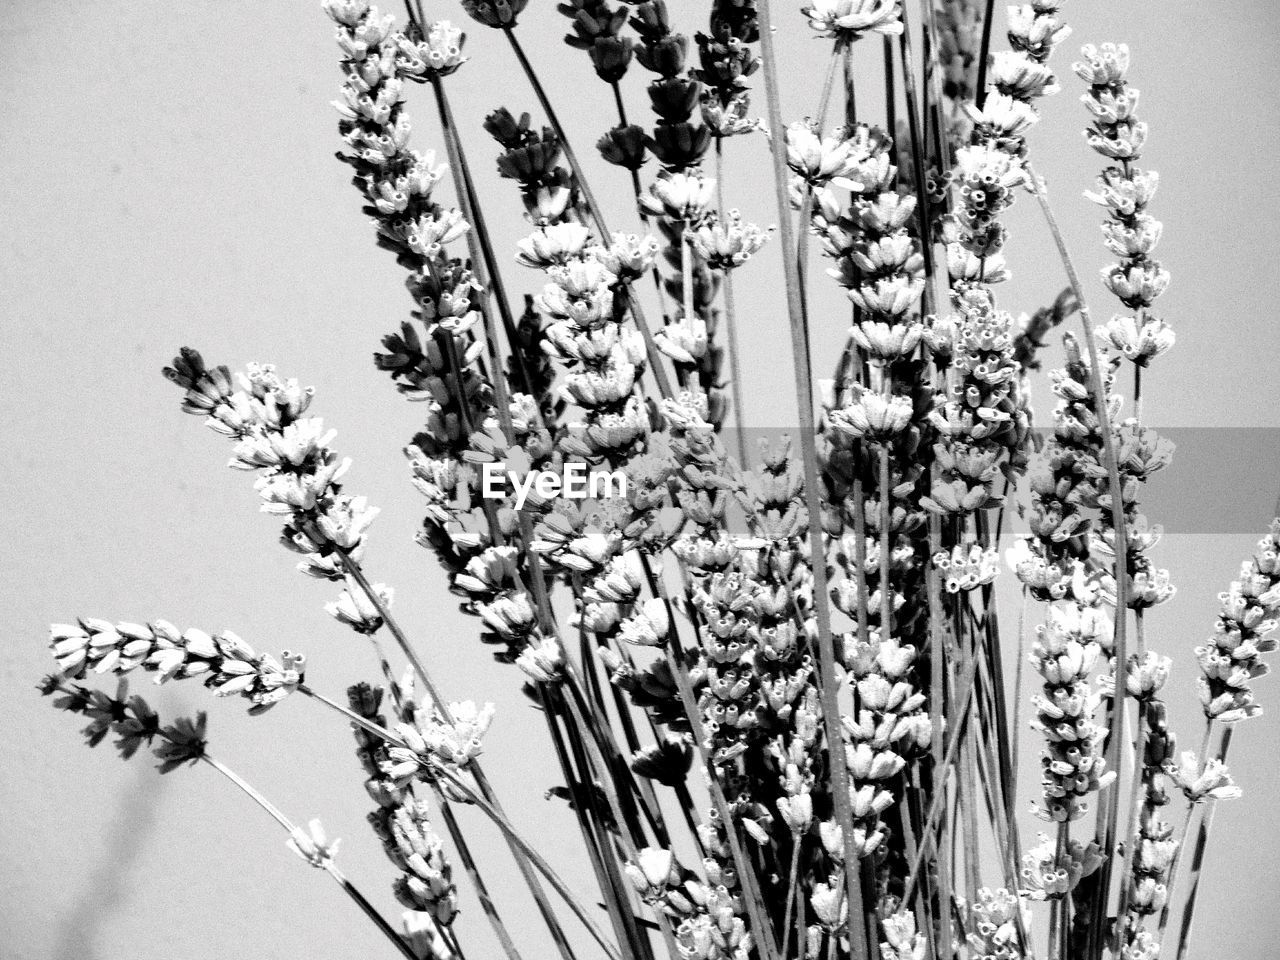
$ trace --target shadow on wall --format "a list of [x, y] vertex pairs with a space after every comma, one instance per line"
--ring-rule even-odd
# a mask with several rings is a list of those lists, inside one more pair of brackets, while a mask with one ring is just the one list
[[158, 777], [151, 764], [135, 764], [133, 782], [121, 798], [111, 822], [112, 830], [98, 847], [101, 851], [96, 868], [88, 876], [72, 909], [64, 916], [52, 955], [56, 957], [76, 957], [80, 960], [110, 960], [99, 953], [98, 935], [115, 910], [127, 899], [130, 867], [145, 847], [144, 839], [153, 831], [159, 815], [159, 795], [167, 786], [167, 778]]

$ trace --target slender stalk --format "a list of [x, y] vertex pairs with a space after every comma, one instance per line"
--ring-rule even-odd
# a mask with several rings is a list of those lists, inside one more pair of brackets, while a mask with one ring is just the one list
[[[730, 368], [730, 386], [734, 415], [736, 446], [741, 467], [745, 470], [749, 465], [744, 418], [745, 410], [742, 391], [741, 351], [738, 333], [732, 268], [723, 271], [722, 284], [724, 299], [724, 323], [726, 327]], [[717, 208], [722, 219], [726, 213], [723, 186], [723, 137], [715, 137], [715, 161], [717, 200]]]
[[[346, 877], [329, 861], [324, 870], [337, 882], [347, 895], [408, 960], [418, 960], [404, 938], [393, 928]], [[216, 770], [239, 789], [270, 816], [291, 836], [298, 828], [260, 792], [219, 760], [208, 754], [202, 754], [199, 759]]]
[[775, 191], [782, 236], [783, 259], [804, 469], [806, 506], [809, 513], [810, 559], [818, 634], [821, 699], [837, 818], [844, 835], [846, 895], [848, 900], [850, 953], [854, 960], [865, 960], [870, 951], [861, 918], [865, 909], [858, 855], [855, 846], [841, 723], [837, 702], [837, 683], [826, 564], [819, 497], [811, 366], [798, 264], [786, 255], [796, 247], [788, 194], [789, 175], [785, 153], [785, 129], [782, 121], [773, 38], [773, 22], [769, 0], [759, 0], [761, 57], [768, 108]]
[[436, 800], [447, 830], [488, 921], [504, 952], [510, 960], [521, 960], [521, 956], [479, 871], [478, 867], [450, 805], [439, 789], [434, 788]]
[[503, 813], [490, 804], [461, 778], [450, 770], [437, 764], [432, 764], [431, 773], [448, 781], [463, 794], [500, 829], [509, 841], [519, 847], [576, 916], [607, 956], [615, 960], [623, 960], [617, 946], [610, 942], [591, 917], [585, 907], [544, 859], [515, 828]]
[[802, 838], [800, 834], [792, 834], [792, 848], [788, 872], [788, 887], [783, 916], [783, 937], [781, 955], [784, 959], [789, 956], [789, 950], [793, 911], [796, 904], [799, 885], [798, 869]]
[[[522, 960], [490, 894], [459, 825], [445, 797], [437, 784], [431, 784], [432, 791], [452, 842], [478, 898], [484, 913], [508, 960]], [[371, 634], [369, 640], [377, 658], [397, 715], [402, 717], [405, 706], [400, 689], [375, 633]], [[461, 949], [451, 933], [453, 950], [462, 959]], [[446, 929], [436, 925], [443, 935]]]
[[398, 933], [372, 904], [363, 895], [359, 890], [340, 870], [332, 861], [328, 861], [323, 869], [334, 879], [348, 896], [389, 940], [395, 945], [400, 953], [411, 960], [417, 960], [416, 955], [403, 936]]
[[879, 495], [880, 501], [879, 536], [880, 597], [880, 642], [884, 642], [893, 637], [893, 604], [894, 594], [891, 582], [891, 558], [890, 529], [892, 514], [891, 500], [890, 457], [888, 446], [884, 444], [879, 451]]
[[1166, 900], [1159, 917], [1156, 935], [1156, 942], [1163, 945], [1166, 930], [1170, 920], [1174, 900], [1173, 893], [1177, 886], [1181, 871], [1185, 861], [1182, 855], [1190, 834], [1191, 823], [1199, 805], [1188, 802], [1180, 832], [1177, 834], [1179, 841], [1168, 871], [1167, 891]]
[[[681, 231], [679, 241], [681, 248], [682, 322], [692, 338], [695, 320], [693, 264], [694, 255], [688, 239], [688, 221], [681, 224]], [[689, 373], [694, 369], [691, 365], [687, 371], [685, 365], [677, 361], [675, 364], [678, 381], [682, 387], [687, 384]]]
[[1023, 679], [1026, 657], [1024, 653], [1026, 612], [1029, 599], [1029, 590], [1023, 585], [1017, 625], [1017, 639], [1015, 672], [1013, 692], [1013, 708], [1010, 726], [1010, 764], [1014, 775], [1010, 790], [1010, 801], [1016, 810], [1017, 790], [1017, 776], [1022, 725], [1020, 716], [1022, 701]]
[[922, 313], [926, 316], [934, 312], [936, 281], [927, 186], [925, 180], [925, 148], [920, 125], [918, 100], [910, 41], [910, 28], [907, 17], [907, 8], [905, 3], [902, 8], [903, 30], [899, 37], [902, 70], [907, 111], [909, 137], [917, 201], [917, 214], [919, 226], [920, 248], [923, 258], [926, 281], [923, 294]]
[[[940, 770], [935, 771], [936, 783], [944, 783], [948, 773], [956, 758], [960, 744], [965, 739], [976, 682], [978, 660], [975, 656], [966, 666], [964, 694], [959, 699], [958, 719], [954, 730], [950, 732]], [[924, 839], [931, 837], [937, 820], [945, 805], [946, 790], [935, 789], [924, 823], [921, 839], [904, 888], [902, 903], [909, 903], [919, 878], [925, 855], [930, 846]]]
[[[1117, 951], [1124, 944], [1125, 932], [1124, 925], [1132, 886], [1131, 879], [1135, 854], [1139, 843], [1141, 799], [1146, 787], [1146, 778], [1138, 775], [1144, 763], [1147, 728], [1148, 700], [1139, 700], [1137, 712], [1132, 783], [1125, 821], [1128, 839], [1121, 873], [1116, 932]], [[1135, 610], [1135, 643], [1138, 657], [1142, 656], [1144, 645], [1144, 618], [1142, 609]]]
[[516, 57], [560, 143], [566, 160], [569, 164], [590, 214], [603, 242], [610, 234], [601, 210], [592, 192], [572, 146], [543, 86], [517, 37], [515, 30], [508, 26], [503, 30]]
[[[520, 851], [516, 862], [530, 864], [542, 874], [613, 960], [621, 960], [616, 948], [605, 939], [584, 908], [545, 860], [512, 826], [499, 806], [488, 799], [487, 783], [477, 763], [473, 761], [466, 767], [476, 782], [476, 789], [469, 786], [459, 776], [437, 763], [432, 763], [429, 768], [431, 776], [446, 779], [461, 792], [500, 828], [509, 844]], [[407, 749], [406, 744], [392, 732], [313, 690], [305, 684], [299, 684], [298, 691], [346, 717], [350, 721], [392, 745]]]
[[[488, 290], [492, 288], [492, 300], [497, 304], [513, 361], [525, 393], [532, 393], [532, 383], [522, 355], [518, 348], [518, 334], [501, 274], [464, 150], [442, 80], [433, 73], [431, 84], [436, 100], [450, 163], [461, 180], [456, 191], [463, 215], [472, 228], [466, 235], [472, 249], [471, 256], [480, 284]], [[482, 300], [482, 315], [495, 366], [492, 378], [498, 395], [498, 415], [503, 424], [504, 433], [511, 434], [510, 411], [504, 372], [498, 350], [498, 342], [491, 314]]]
[[[623, 828], [625, 822], [614, 779], [615, 774], [596, 745], [588, 738], [583, 741], [596, 747], [594, 759], [599, 769], [599, 781], [614, 819], [618, 826], [618, 835], [628, 860], [635, 864], [639, 864], [639, 853], [634, 843]], [[668, 915], [663, 910], [656, 910], [655, 914], [671, 957], [678, 956], [678, 951]], [[579, 708], [570, 697], [566, 702], [575, 721], [580, 727], [585, 725]]]
[[978, 72], [974, 90], [975, 101], [980, 110], [985, 103], [986, 97], [986, 81], [990, 52], [993, 20], [994, 16], [994, 0], [987, 0], [983, 19], [981, 39], [978, 57]]
[[[810, 224], [814, 197], [812, 183], [806, 186], [798, 218], [796, 256], [798, 280], [800, 287], [802, 302], [807, 305], [808, 300], [807, 285], [807, 265], [810, 242]], [[817, 125], [817, 135], [821, 137], [824, 129], [837, 70], [842, 60], [842, 51], [845, 45], [842, 40], [837, 40], [834, 44], [821, 90], [814, 121]]]
[[409, 661], [417, 677], [432, 700], [435, 707], [447, 721], [452, 722], [448, 705], [423, 662], [387, 605], [373, 588], [359, 563], [345, 550], [336, 547], [335, 552], [339, 558], [345, 572], [359, 587], [369, 601], [373, 605], [402, 652]]
[[[1181, 920], [1175, 960], [1185, 960], [1193, 927], [1194, 917], [1205, 853], [1216, 807], [1216, 801], [1211, 801], [1203, 813], [1191, 862], [1188, 891]], [[1225, 725], [1223, 731], [1217, 759], [1225, 762], [1233, 733], [1233, 726]]]
[[598, 852], [601, 875], [599, 882], [620, 947], [630, 960], [640, 960], [636, 955], [638, 949], [648, 956], [648, 939], [640, 937], [635, 916], [630, 904], [630, 884], [625, 887], [617, 865], [618, 857], [614, 839], [622, 828], [618, 812], [608, 813], [600, 809], [595, 777], [586, 746], [587, 738], [582, 736], [580, 727], [572, 724], [565, 718], [574, 760], [581, 772], [579, 780], [582, 788], [577, 800], [583, 805], [579, 814], [580, 822], [584, 816], [590, 831], [593, 845]]
[[[947, 655], [945, 634], [943, 626], [941, 592], [936, 565], [929, 561], [926, 566], [929, 619], [928, 659], [930, 672], [930, 693], [929, 708], [932, 736], [931, 804], [945, 805], [948, 790], [949, 766], [946, 761], [942, 731], [943, 723], [945, 690], [949, 683], [951, 660]], [[951, 935], [951, 875], [945, 860], [947, 845], [944, 838], [935, 843], [936, 872], [938, 878], [937, 947], [950, 951]], [[941, 550], [941, 518], [934, 514], [929, 515], [929, 541], [931, 558]], [[921, 826], [921, 849], [934, 834], [932, 826], [926, 819]], [[941, 829], [945, 829], [947, 820], [943, 817], [939, 822]], [[937, 476], [936, 463], [930, 470]]]
[[707, 746], [708, 741], [693, 688], [684, 664], [677, 651], [668, 650], [667, 655], [683, 707], [691, 726], [696, 748], [701, 758], [707, 775], [713, 806], [723, 825], [723, 831], [743, 888], [743, 899], [757, 944], [766, 960], [783, 960], [778, 956], [776, 940], [755, 887], [755, 871], [742, 846], [737, 827], [720, 784], [715, 764]]
[[[1123, 758], [1122, 747], [1126, 739], [1125, 732], [1127, 686], [1125, 682], [1128, 660], [1126, 633], [1128, 602], [1128, 552], [1122, 492], [1112, 430], [1092, 320], [1076, 270], [1041, 180], [1028, 165], [1031, 188], [1037, 199], [1059, 252], [1070, 285], [1076, 297], [1090, 366], [1090, 386], [1102, 441], [1104, 466], [1107, 474], [1116, 561], [1115, 580], [1114, 681], [1113, 724], [1109, 764], [1119, 780]], [[1100, 869], [1101, 908], [1098, 914], [1104, 913], [1116, 853], [1119, 788], [1113, 784], [1105, 804], [1100, 803], [1103, 863]], [[1101, 926], [1100, 914], [1095, 923]]]

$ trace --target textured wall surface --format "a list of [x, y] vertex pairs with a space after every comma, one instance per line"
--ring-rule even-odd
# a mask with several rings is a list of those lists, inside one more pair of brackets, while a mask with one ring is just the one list
[[[46, 623], [82, 614], [233, 629], [263, 649], [305, 649], [313, 685], [332, 694], [373, 671], [363, 648], [321, 611], [332, 590], [296, 574], [244, 476], [225, 470], [226, 444], [183, 414], [158, 370], [184, 342], [234, 366], [265, 359], [318, 388], [317, 410], [339, 431], [338, 446], [355, 460], [349, 484], [383, 507], [368, 549], [372, 575], [398, 587], [397, 608], [454, 694], [501, 704], [486, 750], [509, 810], [571, 879], [587, 880], [570, 815], [543, 793], [556, 782], [550, 752], [536, 735], [514, 671], [495, 665], [455, 606], [433, 561], [410, 541], [421, 514], [399, 450], [420, 417], [371, 366], [369, 353], [408, 311], [400, 269], [375, 245], [344, 167], [334, 161], [337, 63], [331, 28], [314, 2], [41, 2], [10, 5], [0, 23], [2, 103], [0, 428], [9, 519], [0, 558], [4, 647], [0, 660], [0, 955], [13, 960], [127, 960], [385, 956], [387, 951], [331, 884], [287, 852], [275, 825], [203, 767], [158, 777], [147, 763], [81, 747], [74, 719], [53, 712], [33, 688], [47, 668]], [[1270, 517], [1280, 451], [1273, 431], [1277, 346], [1272, 296], [1280, 218], [1274, 85], [1280, 48], [1271, 4], [1127, 3], [1069, 3], [1075, 34], [1055, 63], [1065, 85], [1030, 140], [1101, 314], [1111, 309], [1094, 276], [1104, 261], [1096, 208], [1080, 199], [1097, 168], [1079, 133], [1086, 121], [1068, 65], [1078, 41], [1130, 40], [1151, 135], [1146, 160], [1164, 175], [1153, 213], [1166, 224], [1162, 256], [1175, 281], [1163, 304], [1180, 340], [1148, 381], [1148, 420], [1159, 427], [1259, 429], [1187, 431], [1188, 459], [1153, 484], [1151, 513], [1173, 532], [1157, 553], [1181, 589], [1174, 602], [1149, 616], [1151, 644], [1178, 661], [1167, 693], [1186, 747], [1200, 739], [1190, 651], [1210, 630], [1216, 599]], [[364, 795], [345, 724], [296, 701], [257, 719], [185, 685], [156, 694], [165, 712], [210, 709], [212, 747], [299, 821], [318, 814], [344, 843], [344, 869], [390, 912], [389, 868], [366, 829]], [[1255, 960], [1276, 956], [1280, 721], [1268, 716], [1241, 729], [1231, 765], [1247, 794], [1219, 812], [1194, 956]], [[501, 251], [523, 232], [513, 189], [497, 180], [480, 118], [501, 103], [517, 112], [534, 106], [500, 37], [474, 30], [472, 60], [449, 84]], [[740, 272], [743, 338], [751, 425], [785, 427], [793, 411], [776, 249]], [[522, 33], [583, 152], [610, 120], [611, 103], [583, 56], [560, 45], [566, 24], [547, 0], [534, 0]], [[1032, 201], [1025, 197], [1011, 213], [1013, 281], [1000, 293], [1005, 308], [1031, 311], [1062, 288], [1062, 274]], [[779, 1], [788, 117], [811, 111], [820, 63], [802, 20]], [[762, 140], [731, 143], [729, 199], [760, 224], [775, 222]], [[530, 915], [493, 832], [476, 818], [477, 847], [518, 930]], [[816, 352], [825, 370], [845, 330], [839, 290], [818, 280]], [[629, 223], [629, 186], [613, 168], [589, 165], [615, 223]], [[461, 922], [474, 960], [496, 955], [472, 897]], [[427, 97], [411, 101], [418, 147], [440, 146]], [[858, 50], [868, 111], [877, 109], [878, 46]], [[1036, 789], [1028, 740], [1023, 797]], [[671, 7], [687, 19], [706, 6], [674, 0]], [[430, 16], [461, 16], [454, 3], [434, 3]], [[629, 88], [634, 111], [645, 109], [639, 78]], [[1280, 685], [1262, 682], [1263, 703], [1280, 698]], [[528, 923], [532, 960], [542, 935]]]

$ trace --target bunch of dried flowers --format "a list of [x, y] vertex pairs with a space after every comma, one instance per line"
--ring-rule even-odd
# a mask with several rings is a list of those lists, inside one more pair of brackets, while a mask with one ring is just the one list
[[[183, 390], [182, 408], [234, 443], [230, 467], [258, 474], [255, 487], [305, 574], [343, 588], [325, 610], [367, 643], [380, 679], [351, 683], [342, 702], [310, 687], [301, 654], [260, 655], [233, 633], [85, 619], [50, 630], [57, 672], [40, 685], [60, 709], [86, 718], [90, 746], [113, 734], [124, 758], [151, 748], [164, 772], [199, 762], [216, 769], [281, 825], [295, 854], [332, 877], [404, 957], [462, 959], [474, 932], [459, 922], [464, 874], [508, 960], [539, 950], [493, 894], [454, 807], [470, 805], [500, 832], [561, 960], [585, 955], [562, 921], [580, 925], [609, 960], [955, 960], [959, 957], [1156, 960], [1177, 909], [1179, 959], [1189, 940], [1214, 805], [1241, 792], [1224, 765], [1234, 725], [1261, 712], [1253, 694], [1280, 610], [1280, 520], [1225, 594], [1213, 637], [1196, 650], [1206, 731], [1200, 753], [1179, 752], [1162, 694], [1172, 660], [1146, 644], [1145, 616], [1174, 592], [1149, 555], [1161, 533], [1139, 510], [1143, 484], [1171, 461], [1172, 446], [1142, 422], [1142, 373], [1175, 342], [1170, 325], [1151, 311], [1170, 274], [1153, 255], [1162, 227], [1148, 212], [1157, 175], [1137, 168], [1147, 137], [1124, 45], [1087, 46], [1074, 72], [1087, 84], [1088, 144], [1108, 162], [1091, 199], [1105, 210], [1103, 287], [1128, 311], [1097, 328], [1031, 156], [1041, 100], [1060, 87], [1048, 60], [1068, 33], [1058, 0], [1033, 0], [1007, 10], [1007, 50], [993, 50], [994, 12], [970, 0], [929, 0], [917, 26], [899, 0], [812, 0], [790, 12], [830, 47], [814, 115], [787, 124], [781, 111], [771, 0], [713, 0], [704, 23], [678, 29], [684, 10], [660, 0], [565, 0], [568, 37], [612, 94], [617, 121], [593, 133], [601, 157], [627, 172], [639, 222], [633, 231], [610, 232], [567, 133], [518, 36], [525, 0], [463, 0], [467, 17], [504, 35], [535, 100], [528, 111], [497, 106], [481, 123], [496, 144], [497, 173], [517, 187], [529, 228], [514, 250], [496, 252], [447, 93], [466, 64], [463, 29], [408, 0], [406, 22], [361, 0], [324, 0], [340, 49], [339, 137], [378, 242], [405, 268], [411, 309], [373, 359], [424, 418], [405, 450], [425, 514], [417, 537], [539, 713], [558, 767], [546, 795], [571, 809], [595, 892], [581, 897], [507, 817], [481, 760], [497, 707], [446, 698], [422, 645], [392, 614], [393, 590], [366, 575], [368, 529], [378, 510], [343, 488], [350, 466], [311, 407], [314, 392], [258, 363], [236, 377], [185, 347], [164, 374]], [[244, 697], [256, 715], [290, 694], [346, 718], [373, 807], [367, 820], [396, 872], [389, 891], [407, 912], [399, 930], [343, 875], [319, 821], [301, 829], [208, 750], [205, 715], [165, 725], [142, 698], [85, 686], [88, 675], [139, 670]], [[769, 232], [727, 205], [730, 139], [771, 158], [799, 417], [796, 437], [748, 447], [736, 324], [773, 318], [734, 302], [733, 272], [758, 269]], [[1004, 677], [1008, 618], [995, 602], [999, 537], [1014, 505], [1028, 526], [1009, 558], [1027, 604], [1043, 605], [1033, 639], [1013, 641], [1040, 679], [1029, 724], [1041, 737], [1039, 816], [1055, 830], [1024, 852], [1017, 816], [1021, 675]], [[1070, 287], [1052, 305], [1015, 317], [994, 294], [1016, 264], [1003, 214], [1025, 189], [1042, 205]], [[846, 341], [831, 379], [814, 383], [810, 252], [815, 243], [849, 302]], [[1058, 401], [1042, 450], [1033, 435], [1030, 384], [1054, 328], [1079, 315], [1049, 380]], [[884, 129], [859, 118], [852, 63], [882, 47], [889, 100]], [[534, 475], [574, 469], [612, 470], [621, 489], [578, 499], [535, 491]], [[430, 87], [446, 162], [412, 147], [406, 102], [415, 87]], [[653, 125], [629, 118], [622, 87], [643, 69]], [[507, 284], [511, 260], [535, 274], [518, 310]], [[769, 121], [749, 117], [753, 82], [762, 87]], [[1177, 801], [1187, 809], [1179, 831], [1162, 816]], [[843, 97], [843, 124], [829, 127], [826, 114]]]

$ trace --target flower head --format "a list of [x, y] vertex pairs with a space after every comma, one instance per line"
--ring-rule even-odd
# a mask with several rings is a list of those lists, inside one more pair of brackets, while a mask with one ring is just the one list
[[872, 33], [895, 36], [900, 35], [903, 31], [898, 0], [813, 0], [801, 11], [809, 20], [810, 26], [822, 36], [852, 42]]
[[292, 850], [314, 867], [325, 868], [332, 862], [340, 844], [340, 839], [328, 840], [319, 819], [311, 819], [306, 830], [295, 826], [287, 843]]
[[1211, 800], [1239, 798], [1243, 792], [1234, 783], [1225, 764], [1215, 758], [1207, 759], [1202, 769], [1194, 752], [1184, 751], [1176, 763], [1171, 761], [1165, 765], [1165, 772], [1183, 792], [1189, 802], [1196, 803]]
[[506, 29], [516, 26], [517, 18], [528, 4], [528, 0], [462, 0], [462, 5], [466, 13], [475, 21], [489, 27]]
[[743, 221], [737, 209], [729, 211], [726, 216], [707, 221], [686, 235], [687, 241], [712, 270], [728, 270], [740, 266], [763, 247], [768, 238], [769, 231]]
[[465, 38], [464, 31], [447, 20], [433, 22], [428, 28], [426, 36], [423, 40], [413, 40], [403, 35], [397, 37], [397, 65], [402, 72], [411, 76], [446, 76], [456, 71], [468, 58], [461, 53]]

